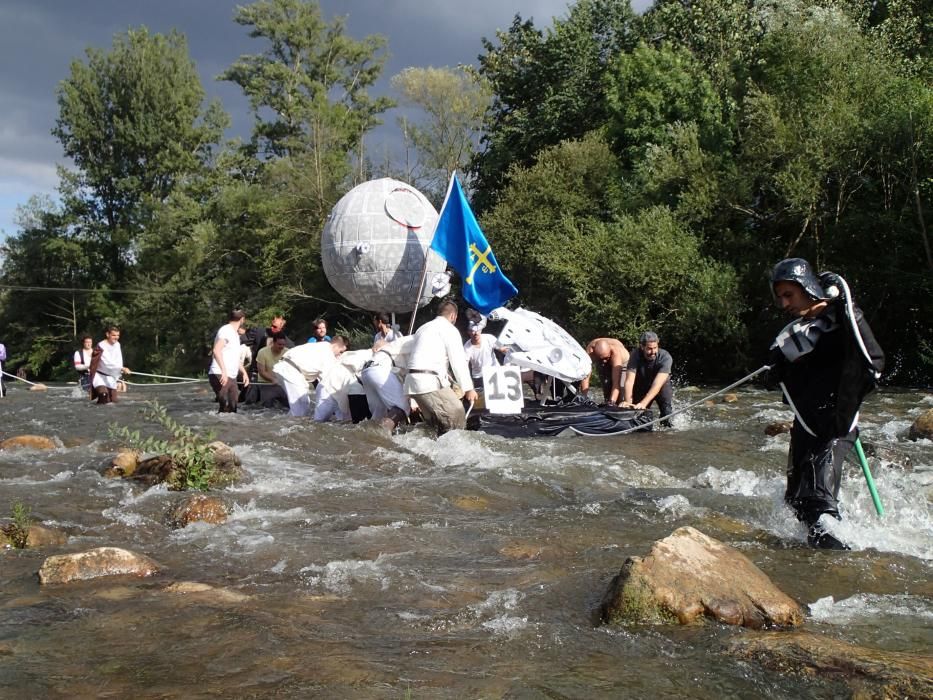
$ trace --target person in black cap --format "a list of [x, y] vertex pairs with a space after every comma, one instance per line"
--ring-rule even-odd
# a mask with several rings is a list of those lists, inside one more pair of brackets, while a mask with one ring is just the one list
[[843, 549], [849, 548], [827, 531], [823, 514], [839, 520], [838, 497], [844, 457], [852, 451], [858, 435], [858, 413], [862, 400], [875, 386], [884, 366], [884, 355], [843, 278], [829, 271], [816, 276], [807, 260], [791, 257], [778, 263], [771, 273], [771, 286], [776, 303], [795, 319], [780, 332], [770, 348], [769, 359], [772, 376], [780, 385], [785, 400], [795, 413], [788, 459], [785, 500], [808, 527], [808, 544], [816, 548]]

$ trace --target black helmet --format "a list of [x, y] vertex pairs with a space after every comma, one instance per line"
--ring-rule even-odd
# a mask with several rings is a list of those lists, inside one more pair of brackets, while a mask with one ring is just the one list
[[798, 283], [810, 297], [817, 300], [824, 300], [828, 298], [823, 289], [818, 278], [808, 262], [801, 258], [788, 258], [775, 265], [771, 274], [771, 281], [772, 291], [776, 283], [780, 281], [788, 281]]

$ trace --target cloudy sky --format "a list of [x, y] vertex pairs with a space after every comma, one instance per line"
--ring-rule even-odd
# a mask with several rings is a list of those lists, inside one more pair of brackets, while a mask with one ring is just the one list
[[[186, 35], [190, 52], [209, 97], [219, 98], [234, 121], [229, 136], [248, 135], [251, 122], [247, 103], [236, 85], [215, 81], [216, 76], [242, 54], [262, 52], [263, 46], [232, 20], [236, 5], [249, 2], [230, 0], [0, 0], [0, 225], [0, 237], [16, 230], [13, 219], [16, 206], [25, 203], [32, 194], [54, 194], [57, 181], [55, 165], [64, 162], [59, 144], [50, 133], [57, 115], [56, 86], [68, 76], [70, 61], [83, 58], [86, 46], [110, 48], [114, 34], [143, 25], [160, 34], [175, 29]], [[356, 39], [375, 32], [387, 37], [389, 55], [382, 80], [373, 92], [391, 94], [388, 78], [408, 66], [450, 66], [474, 62], [482, 50], [481, 37], [493, 37], [497, 29], [507, 28], [516, 13], [542, 27], [550, 26], [553, 17], [566, 15], [569, 0], [320, 0], [325, 17], [347, 15], [347, 32]], [[369, 140], [377, 141], [369, 147], [378, 148], [380, 139], [391, 140], [395, 114], [385, 114], [386, 125]], [[641, 11], [651, 0], [634, 0], [633, 6]]]

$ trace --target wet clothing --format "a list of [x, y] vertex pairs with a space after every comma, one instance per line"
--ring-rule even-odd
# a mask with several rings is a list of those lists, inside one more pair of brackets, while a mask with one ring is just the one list
[[823, 512], [838, 518], [838, 496], [844, 459], [852, 449], [858, 436], [858, 411], [864, 396], [872, 390], [884, 366], [884, 354], [858, 307], [852, 306], [856, 325], [868, 357], [862, 352], [844, 303], [840, 300], [832, 303], [818, 316], [812, 319], [797, 319], [786, 326], [772, 344], [769, 364], [784, 393], [784, 402], [791, 406], [795, 414], [788, 460], [785, 500], [795, 511], [799, 519], [813, 526]]
[[459, 330], [443, 316], [439, 316], [420, 327], [415, 335], [408, 362], [408, 373], [405, 379], [404, 388], [407, 395], [413, 397], [420, 409], [425, 422], [441, 434], [451, 430], [465, 428], [465, 412], [460, 399], [451, 388], [448, 376], [448, 365], [458, 384], [464, 392], [473, 390], [473, 385]]
[[123, 368], [122, 350], [119, 341], [111, 344], [107, 339], [100, 341], [92, 353], [92, 358], [89, 370], [92, 390], [97, 399], [98, 404], [103, 404], [115, 402], [117, 398], [117, 384], [122, 374]]
[[[632, 403], [639, 403], [648, 392], [654, 380], [659, 373], [671, 374], [673, 361], [670, 353], [663, 349], [659, 349], [654, 360], [647, 360], [639, 347], [630, 356], [626, 371], [635, 373], [635, 380], [632, 395]], [[651, 403], [657, 403], [660, 415], [664, 417], [672, 413], [673, 387], [669, 377]]]
[[[219, 328], [215, 336], [214, 343], [224, 342], [220, 354], [223, 361], [223, 368], [218, 360], [212, 353], [212, 359], [208, 372], [208, 378], [211, 386], [214, 390], [219, 407], [218, 411], [222, 413], [237, 412], [237, 407], [240, 391], [237, 382], [241, 367], [241, 359], [240, 336], [235, 325], [228, 323]], [[227, 382], [221, 385], [221, 378], [225, 374], [227, 378]]]

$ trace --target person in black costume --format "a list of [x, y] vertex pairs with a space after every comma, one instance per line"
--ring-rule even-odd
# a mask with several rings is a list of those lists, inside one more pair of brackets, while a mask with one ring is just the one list
[[772, 292], [778, 305], [795, 319], [780, 332], [770, 348], [769, 360], [772, 376], [780, 385], [786, 402], [795, 413], [788, 459], [785, 500], [808, 527], [808, 543], [816, 548], [843, 549], [849, 548], [830, 534], [819, 521], [823, 514], [839, 520], [838, 497], [844, 457], [852, 451], [858, 435], [858, 413], [862, 400], [875, 386], [884, 366], [884, 355], [861, 311], [855, 304], [845, 280], [833, 273], [823, 273], [817, 278], [808, 262], [799, 257], [780, 261], [774, 268], [771, 277]]

